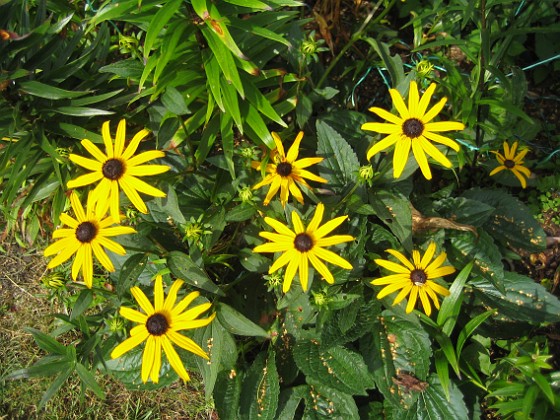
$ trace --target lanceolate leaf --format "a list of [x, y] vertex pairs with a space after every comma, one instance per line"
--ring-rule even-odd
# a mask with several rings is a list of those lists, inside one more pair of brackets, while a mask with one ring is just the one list
[[82, 96], [89, 93], [86, 91], [70, 91], [62, 89], [52, 86], [36, 81], [27, 81], [19, 83], [20, 90], [28, 94], [42, 98], [54, 100], [74, 98]]
[[223, 303], [217, 304], [217, 313], [220, 323], [231, 333], [244, 336], [269, 337], [269, 334], [262, 328], [230, 306]]
[[262, 375], [256, 390], [256, 398], [250, 406], [249, 418], [268, 419], [272, 420], [276, 418], [275, 414], [277, 410], [280, 390], [279, 382], [279, 378], [276, 367], [275, 360], [275, 355], [274, 351], [269, 351], [265, 365], [262, 371]]
[[147, 30], [144, 45], [144, 58], [147, 58], [150, 54], [151, 49], [159, 34], [164, 27], [179, 8], [182, 2], [181, 0], [173, 0], [168, 2], [161, 8], [158, 11], [151, 20]]

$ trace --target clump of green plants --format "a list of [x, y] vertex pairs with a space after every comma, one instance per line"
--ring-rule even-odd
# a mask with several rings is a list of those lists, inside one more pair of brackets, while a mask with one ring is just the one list
[[[28, 7], [15, 0], [0, 7], [0, 26], [9, 35], [0, 45], [6, 128], [1, 129], [0, 176], [7, 187], [0, 198], [8, 233], [24, 244], [40, 236], [48, 241], [43, 253], [50, 271], [43, 283], [64, 307], [50, 330], [28, 328], [43, 356], [34, 365], [9, 372], [6, 381], [47, 375], [53, 381], [38, 402], [41, 408], [70, 381], [79, 381], [83, 393], [109, 398], [97, 376], [106, 375], [135, 391], [157, 390], [201, 376], [207, 401], [212, 401], [220, 418], [467, 418], [479, 416], [483, 407], [508, 418], [543, 418], [559, 412], [557, 378], [546, 340], [527, 338], [560, 321], [560, 300], [510, 262], [545, 250], [548, 237], [524, 199], [542, 175], [536, 163], [540, 121], [525, 112], [528, 77], [517, 65], [529, 34], [554, 31], [549, 2], [522, 2], [355, 2], [354, 6], [318, 1], [313, 9], [293, 0], [107, 2], [93, 8], [67, 4], [46, 13], [49, 2]], [[47, 202], [51, 212], [36, 213]]]

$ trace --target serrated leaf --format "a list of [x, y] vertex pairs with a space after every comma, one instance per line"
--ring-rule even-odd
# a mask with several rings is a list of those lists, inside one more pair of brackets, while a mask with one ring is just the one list
[[504, 277], [504, 282], [505, 294], [500, 293], [493, 285], [483, 279], [475, 279], [470, 282], [477, 296], [484, 302], [497, 309], [499, 315], [514, 320], [534, 323], [549, 322], [560, 322], [560, 300], [556, 297], [548, 292], [545, 288], [530, 278], [513, 272], [505, 272]]
[[19, 83], [20, 90], [25, 93], [35, 96], [47, 99], [54, 100], [76, 98], [85, 95], [89, 93], [88, 91], [70, 91], [62, 89], [52, 86], [36, 81], [27, 81]]
[[464, 197], [480, 201], [495, 208], [493, 215], [483, 226], [496, 240], [504, 243], [514, 249], [524, 249], [530, 252], [535, 252], [542, 251], [546, 246], [546, 235], [540, 225], [535, 219], [529, 208], [518, 199], [503, 191], [497, 190], [484, 190], [476, 188], [466, 191], [463, 195]]
[[431, 340], [428, 334], [422, 327], [417, 317], [412, 317], [397, 308], [392, 308], [382, 312], [372, 329], [371, 355], [367, 360], [372, 371], [377, 387], [387, 400], [391, 400], [392, 404], [399, 405], [403, 404], [410, 405], [418, 397], [417, 393], [411, 393], [399, 394], [397, 385], [394, 380], [399, 372], [405, 372], [421, 381], [425, 380], [428, 375], [432, 350]]
[[342, 420], [351, 419], [360, 419], [355, 400], [352, 396], [337, 389], [332, 388], [323, 383], [310, 380], [308, 390], [305, 396], [305, 409], [303, 419], [338, 419]]
[[257, 419], [268, 419], [272, 420], [276, 418], [276, 411], [278, 407], [279, 393], [280, 393], [279, 378], [276, 367], [275, 360], [275, 355], [274, 351], [269, 351], [268, 356], [256, 389], [255, 392], [256, 399], [254, 399], [250, 407], [248, 418]]
[[452, 381], [449, 390], [449, 401], [446, 397], [445, 393], [437, 375], [433, 374], [427, 380], [428, 386], [425, 390], [421, 392], [421, 398], [418, 398], [412, 406], [406, 408], [399, 405], [393, 405], [388, 411], [388, 418], [396, 420], [419, 420], [450, 419], [465, 419], [469, 418], [469, 413], [465, 404], [463, 395], [457, 386]]
[[452, 221], [477, 227], [482, 226], [491, 216], [495, 210], [495, 208], [489, 205], [479, 201], [462, 197], [448, 197], [434, 202], [434, 210], [438, 212], [441, 216]]
[[223, 292], [193, 260], [186, 254], [179, 251], [171, 251], [167, 257], [167, 263], [170, 270], [175, 276], [196, 287], [221, 296], [225, 296]]
[[235, 420], [239, 419], [239, 400], [241, 393], [241, 383], [242, 377], [241, 373], [232, 374], [232, 372], [224, 370], [219, 373], [217, 379], [213, 395], [216, 408], [219, 418], [223, 420]]
[[360, 166], [358, 158], [352, 148], [340, 134], [324, 121], [318, 120], [316, 124], [318, 143], [317, 153], [326, 159], [319, 165], [329, 170], [329, 172], [323, 171], [321, 173], [329, 182], [329, 186], [333, 186], [341, 188], [356, 182], [356, 175]]
[[368, 395], [366, 390], [374, 387], [374, 382], [372, 377], [367, 368], [361, 355], [346, 349], [341, 346], [333, 346], [326, 349], [321, 348], [319, 342], [315, 340], [301, 340], [296, 343], [294, 351], [294, 358], [299, 368], [306, 376], [308, 381], [312, 380], [349, 394], [362, 395]]
[[219, 303], [216, 307], [217, 316], [219, 321], [226, 330], [236, 335], [262, 337], [269, 338], [269, 334], [261, 327], [227, 304]]

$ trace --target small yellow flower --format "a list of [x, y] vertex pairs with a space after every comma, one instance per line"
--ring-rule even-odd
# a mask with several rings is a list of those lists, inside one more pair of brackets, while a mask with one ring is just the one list
[[92, 253], [107, 271], [116, 271], [104, 248], [106, 248], [119, 255], [125, 255], [126, 251], [121, 245], [107, 238], [136, 232], [133, 228], [121, 226], [109, 227], [115, 223], [112, 217], [104, 218], [106, 211], [100, 212], [101, 208], [97, 207], [93, 210], [96, 199], [94, 192], [88, 194], [87, 204], [85, 212], [76, 193], [72, 192], [70, 201], [77, 220], [64, 213], [60, 214], [60, 221], [70, 227], [58, 229], [53, 232], [53, 239], [60, 239], [47, 247], [44, 252], [45, 256], [57, 255], [48, 263], [47, 268], [51, 269], [61, 264], [76, 254], [72, 267], [71, 277], [76, 280], [78, 273], [82, 268], [82, 276], [87, 287], [91, 289], [93, 281], [93, 262]]
[[436, 244], [431, 242], [422, 258], [418, 250], [414, 250], [412, 262], [407, 259], [401, 252], [389, 248], [387, 252], [399, 260], [402, 265], [388, 260], [380, 259], [374, 260], [378, 265], [397, 274], [388, 275], [374, 280], [370, 283], [379, 286], [386, 285], [378, 294], [376, 298], [380, 299], [398, 290], [401, 290], [394, 300], [393, 305], [400, 303], [409, 294], [409, 298], [405, 311], [409, 313], [414, 309], [419, 294], [425, 312], [429, 317], [431, 313], [431, 306], [428, 297], [432, 299], [436, 308], [440, 308], [437, 293], [443, 296], [449, 296], [449, 291], [432, 280], [455, 272], [455, 268], [451, 266], [442, 266], [447, 256], [444, 251], [431, 262], [436, 250]]
[[[264, 201], [264, 205], [268, 205], [273, 196], [280, 190], [280, 198], [282, 206], [285, 207], [290, 193], [296, 198], [299, 203], [303, 204], [303, 197], [298, 185], [311, 189], [305, 179], [317, 182], [327, 183], [326, 179], [315, 175], [304, 169], [320, 162], [324, 159], [319, 157], [309, 158], [305, 158], [298, 160], [299, 148], [304, 133], [300, 131], [286, 155], [280, 138], [274, 131], [272, 134], [277, 148], [271, 151], [272, 163], [268, 163], [265, 169], [268, 174], [262, 181], [254, 186], [253, 189], [257, 189], [269, 184], [271, 185]], [[264, 162], [254, 162], [250, 165], [255, 169], [259, 169], [263, 166]]]
[[102, 132], [106, 153], [106, 155], [88, 139], [84, 139], [81, 143], [84, 147], [96, 160], [90, 159], [74, 154], [68, 155], [71, 161], [93, 172], [81, 176], [67, 183], [67, 187], [71, 189], [99, 182], [94, 191], [99, 199], [96, 204], [102, 214], [110, 208], [110, 214], [116, 223], [120, 222], [119, 203], [119, 186], [134, 206], [142, 213], [147, 213], [147, 207], [138, 192], [157, 197], [165, 197], [165, 193], [141, 180], [137, 177], [155, 175], [163, 173], [171, 169], [166, 165], [141, 165], [151, 160], [163, 157], [165, 152], [154, 150], [146, 151], [133, 156], [143, 138], [147, 136], [149, 132], [144, 129], [137, 133], [125, 149], [126, 122], [123, 118], [118, 125], [114, 144], [110, 134], [109, 121], [105, 122], [102, 127]]
[[200, 328], [209, 324], [215, 317], [215, 313], [204, 319], [197, 319], [198, 316], [210, 308], [210, 303], [201, 304], [186, 310], [189, 305], [199, 296], [199, 292], [192, 292], [186, 295], [176, 306], [177, 294], [184, 281], [178, 279], [173, 283], [165, 300], [163, 287], [162, 276], [157, 275], [154, 286], [154, 303], [153, 305], [139, 287], [130, 288], [132, 294], [144, 313], [128, 307], [120, 307], [120, 316], [139, 324], [130, 330], [130, 337], [118, 345], [110, 354], [113, 359], [121, 356], [146, 340], [146, 344], [143, 352], [141, 378], [145, 384], [149, 377], [153, 383], [158, 383], [161, 366], [161, 352], [163, 348], [171, 366], [184, 381], [191, 379], [172, 344], [173, 343], [194, 354], [208, 360], [209, 358], [202, 348], [191, 339], [179, 333], [179, 331]]
[[414, 156], [425, 178], [430, 180], [432, 176], [426, 154], [445, 167], [450, 169], [452, 165], [446, 156], [433, 145], [431, 141], [439, 143], [458, 151], [460, 147], [458, 143], [437, 133], [454, 130], [462, 130], [466, 127], [461, 122], [431, 122], [442, 110], [447, 100], [445, 97], [427, 111], [427, 107], [436, 87], [434, 83], [430, 85], [420, 99], [416, 82], [411, 80], [407, 108], [400, 93], [394, 88], [389, 91], [394, 105], [401, 117], [390, 113], [382, 108], [374, 107], [368, 109], [389, 122], [387, 123], [369, 122], [362, 125], [362, 129], [389, 135], [372, 146], [367, 153], [368, 160], [381, 151], [396, 143], [393, 161], [394, 178], [399, 178], [404, 170], [411, 148]]
[[254, 248], [254, 252], [267, 253], [280, 252], [284, 253], [273, 263], [269, 270], [269, 275], [287, 264], [283, 287], [283, 293], [288, 292], [297, 270], [303, 290], [307, 292], [309, 280], [309, 261], [329, 284], [334, 284], [334, 277], [322, 260], [346, 269], [353, 269], [352, 265], [347, 261], [333, 252], [325, 249], [325, 247], [355, 240], [351, 235], [340, 235], [326, 236], [346, 220], [348, 216], [341, 216], [327, 222], [323, 226], [319, 226], [322, 220], [324, 212], [324, 205], [319, 203], [312, 219], [306, 229], [296, 211], [292, 212], [293, 231], [287, 226], [276, 220], [266, 216], [264, 221], [274, 229], [276, 233], [264, 231], [259, 233], [260, 236], [271, 241]]
[[516, 151], [518, 146], [518, 142], [514, 142], [510, 149], [508, 142], [504, 142], [503, 145], [504, 153], [503, 155], [497, 151], [492, 151], [496, 156], [496, 158], [500, 165], [495, 168], [490, 172], [490, 176], [493, 176], [503, 170], [511, 171], [519, 180], [523, 188], [527, 188], [527, 183], [525, 177], [530, 178], [531, 172], [527, 167], [523, 166], [523, 160], [529, 150], [526, 148], [522, 150], [516, 155]]

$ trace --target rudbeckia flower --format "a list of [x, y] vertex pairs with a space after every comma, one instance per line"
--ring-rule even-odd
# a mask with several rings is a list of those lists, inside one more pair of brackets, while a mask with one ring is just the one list
[[151, 160], [163, 157], [165, 152], [155, 150], [147, 151], [134, 155], [141, 141], [150, 132], [144, 129], [136, 134], [125, 149], [126, 123], [124, 119], [119, 122], [114, 144], [110, 133], [109, 120], [102, 125], [102, 134], [106, 153], [104, 153], [88, 139], [84, 139], [81, 143], [84, 147], [96, 160], [73, 154], [68, 155], [70, 160], [80, 166], [93, 172], [81, 176], [67, 183], [67, 187], [71, 189], [99, 182], [93, 191], [99, 199], [96, 204], [102, 213], [110, 209], [110, 214], [116, 223], [120, 222], [119, 204], [119, 187], [122, 189], [133, 205], [142, 213], [147, 213], [147, 207], [138, 192], [157, 197], [165, 197], [165, 193], [141, 180], [137, 177], [155, 175], [163, 173], [171, 169], [165, 165], [141, 165]]
[[395, 115], [381, 108], [373, 107], [368, 109], [389, 123], [369, 122], [362, 125], [362, 129], [389, 135], [372, 146], [367, 153], [368, 160], [381, 151], [395, 144], [395, 148], [393, 160], [393, 170], [394, 178], [399, 178], [404, 170], [411, 147], [414, 156], [425, 178], [431, 180], [431, 173], [426, 154], [446, 168], [450, 168], [452, 164], [446, 156], [432, 144], [432, 141], [449, 147], [458, 152], [460, 148], [458, 143], [437, 133], [455, 130], [462, 130], [466, 127], [461, 122], [430, 122], [438, 115], [445, 105], [447, 98], [442, 99], [428, 111], [427, 110], [431, 97], [435, 91], [436, 85], [432, 83], [420, 99], [416, 82], [411, 81], [410, 85], [407, 108], [400, 93], [394, 88], [389, 91], [394, 105], [400, 116]]
[[523, 166], [523, 160], [530, 149], [522, 149], [516, 156], [516, 151], [518, 146], [518, 142], [514, 142], [510, 149], [508, 142], [503, 142], [504, 155], [496, 151], [492, 151], [492, 153], [496, 154], [496, 158], [500, 165], [495, 168], [490, 172], [490, 176], [493, 176], [503, 170], [511, 171], [519, 180], [523, 188], [527, 188], [527, 183], [525, 177], [530, 178], [531, 172], [527, 167]]
[[106, 252], [105, 248], [119, 255], [125, 255], [125, 249], [119, 244], [107, 238], [115, 236], [137, 232], [132, 228], [123, 226], [112, 226], [114, 222], [113, 218], [109, 217], [104, 218], [106, 212], [101, 212], [100, 206], [94, 210], [94, 193], [89, 193], [85, 212], [76, 193], [72, 192], [70, 201], [77, 220], [64, 213], [60, 214], [60, 220], [70, 227], [58, 229], [53, 232], [53, 239], [60, 239], [47, 247], [44, 252], [45, 256], [57, 255], [49, 263], [47, 268], [51, 269], [68, 260], [72, 255], [76, 254], [72, 267], [71, 276], [76, 281], [79, 270], [82, 269], [82, 276], [87, 287], [91, 288], [93, 280], [93, 260], [92, 253], [107, 271], [116, 271]]
[[210, 308], [211, 303], [203, 303], [187, 310], [188, 306], [199, 296], [199, 292], [191, 292], [176, 304], [177, 294], [184, 281], [178, 279], [173, 283], [165, 300], [163, 287], [162, 276], [157, 275], [154, 286], [154, 303], [153, 305], [139, 287], [131, 287], [130, 292], [145, 313], [126, 307], [120, 307], [120, 316], [139, 324], [130, 330], [130, 337], [121, 343], [112, 351], [111, 356], [114, 360], [146, 341], [145, 347], [143, 351], [141, 377], [145, 384], [149, 377], [153, 383], [158, 383], [161, 366], [161, 353], [163, 349], [171, 366], [184, 381], [188, 381], [190, 378], [181, 360], [172, 343], [207, 360], [210, 359], [202, 348], [191, 339], [179, 333], [179, 331], [200, 328], [209, 324], [215, 318], [215, 313], [204, 319], [197, 319], [198, 316]]
[[430, 297], [436, 308], [440, 308], [437, 294], [444, 296], [450, 295], [448, 290], [433, 281], [433, 280], [455, 272], [455, 268], [451, 266], [442, 266], [447, 257], [445, 252], [440, 253], [432, 262], [436, 249], [436, 244], [431, 242], [422, 258], [418, 250], [413, 250], [412, 263], [401, 252], [391, 249], [386, 251], [400, 261], [401, 265], [388, 260], [378, 259], [374, 260], [378, 265], [396, 274], [390, 275], [373, 280], [371, 284], [379, 286], [386, 286], [378, 294], [376, 298], [380, 299], [396, 291], [401, 290], [393, 301], [393, 305], [400, 303], [405, 297], [409, 296], [406, 312], [409, 313], [414, 309], [419, 295], [426, 315], [430, 316], [431, 312]]
[[[290, 193], [294, 196], [299, 203], [303, 204], [303, 197], [298, 185], [311, 189], [305, 179], [317, 182], [327, 183], [326, 179], [315, 175], [305, 169], [310, 166], [320, 162], [324, 159], [320, 157], [306, 158], [298, 160], [299, 148], [304, 133], [300, 131], [286, 155], [281, 140], [277, 133], [271, 132], [277, 148], [271, 152], [272, 163], [267, 164], [265, 169], [268, 174], [262, 181], [254, 186], [253, 189], [257, 189], [270, 184], [270, 187], [264, 201], [264, 205], [268, 205], [274, 195], [280, 190], [280, 198], [282, 206], [285, 207]], [[265, 162], [252, 162], [251, 166], [255, 169], [260, 169]]]
[[283, 285], [284, 294], [289, 290], [297, 270], [303, 291], [307, 291], [309, 278], [309, 261], [329, 284], [334, 284], [334, 277], [322, 260], [346, 269], [352, 269], [352, 265], [347, 261], [330, 250], [325, 249], [325, 247], [355, 240], [351, 235], [340, 235], [326, 236], [341, 224], [349, 216], [341, 216], [329, 221], [320, 227], [324, 212], [324, 206], [321, 202], [317, 206], [314, 216], [306, 229], [296, 211], [292, 211], [293, 232], [289, 227], [270, 217], [265, 217], [264, 221], [274, 229], [276, 233], [264, 231], [259, 233], [260, 236], [271, 241], [254, 248], [254, 252], [267, 253], [280, 252], [284, 253], [273, 263], [269, 270], [269, 275], [287, 264]]

